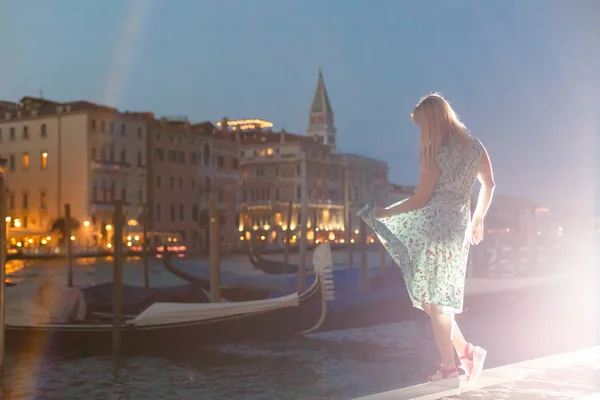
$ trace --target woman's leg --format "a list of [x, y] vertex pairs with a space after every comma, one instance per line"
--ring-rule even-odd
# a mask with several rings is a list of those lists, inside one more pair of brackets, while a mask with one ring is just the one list
[[453, 317], [442, 312], [442, 307], [437, 305], [428, 305], [428, 311], [431, 321], [434, 335], [436, 342], [442, 361], [442, 366], [444, 370], [451, 370], [456, 368], [452, 337], [453, 325]]
[[[458, 356], [462, 358], [467, 357], [472, 358], [473, 350], [471, 345], [467, 350], [467, 343], [454, 318], [453, 317], [452, 332], [452, 342]], [[469, 354], [465, 354], [466, 350]]]

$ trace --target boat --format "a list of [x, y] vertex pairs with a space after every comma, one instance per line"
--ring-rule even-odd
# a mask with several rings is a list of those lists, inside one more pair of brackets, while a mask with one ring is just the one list
[[[316, 249], [313, 257], [316, 271], [315, 279], [308, 289], [301, 293], [293, 293], [279, 298], [241, 302], [198, 304], [154, 303], [136, 316], [125, 315], [120, 328], [120, 339], [123, 355], [165, 355], [188, 354], [197, 346], [252, 341], [268, 341], [284, 339], [295, 335], [313, 332], [324, 322], [329, 301], [332, 297], [333, 289], [331, 253], [328, 246], [323, 245]], [[15, 303], [7, 309], [5, 335], [7, 351], [19, 353], [33, 351], [37, 354], [55, 354], [75, 356], [107, 355], [112, 349], [113, 328], [111, 316], [104, 315], [87, 317], [80, 322], [73, 323], [39, 322], [35, 323], [31, 321], [32, 312], [25, 314]], [[83, 295], [79, 292], [75, 297], [73, 314], [86, 314], [81, 312]], [[39, 304], [30, 298], [30, 305]]]
[[[138, 314], [154, 303], [158, 302], [181, 303], [206, 303], [210, 302], [207, 292], [197, 285], [188, 283], [183, 285], [164, 287], [147, 288], [143, 287], [123, 284], [122, 291], [123, 306], [122, 311], [125, 314]], [[86, 307], [88, 313], [112, 313], [112, 302], [114, 286], [113, 282], [108, 282], [81, 288]]]
[[254, 252], [252, 244], [248, 240], [247, 245], [248, 256], [251, 263], [255, 268], [265, 273], [270, 274], [297, 273], [299, 268], [297, 264], [292, 264], [288, 262], [283, 261], [271, 260], [266, 259], [259, 255]]
[[[321, 326], [318, 331], [332, 331], [398, 321], [409, 318], [415, 313], [410, 308], [400, 310], [398, 304], [409, 304], [408, 295], [406, 290], [400, 268], [368, 268], [368, 290], [362, 285], [361, 268], [342, 268], [332, 270], [332, 275], [335, 282], [335, 289], [334, 298], [329, 302], [327, 318]], [[297, 290], [298, 284], [298, 274], [290, 273], [285, 274], [245, 273], [238, 273], [233, 271], [221, 270], [220, 275], [221, 287], [227, 287], [231, 290], [251, 290], [255, 293], [262, 293], [265, 298], [284, 296]], [[173, 274], [186, 281], [210, 289], [210, 271], [207, 266], [200, 264], [193, 264], [179, 259], [176, 264], [172, 262], [164, 265]], [[306, 286], [310, 285], [314, 279], [313, 270], [307, 270]]]

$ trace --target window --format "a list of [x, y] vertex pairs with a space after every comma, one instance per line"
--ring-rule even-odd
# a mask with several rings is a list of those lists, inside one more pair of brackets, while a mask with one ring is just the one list
[[125, 124], [121, 124], [121, 134], [123, 137], [126, 133], [126, 128]]
[[46, 124], [42, 124], [40, 128], [40, 135], [42, 138], [46, 138], [47, 136], [47, 128]]
[[161, 177], [162, 176], [158, 175], [156, 177], [156, 186], [157, 188], [161, 188]]
[[30, 169], [29, 168], [30, 161], [29, 158], [29, 153], [25, 152], [27, 153], [23, 153], [22, 158], [23, 169], [26, 170]]
[[137, 165], [141, 167], [142, 165], [142, 154], [143, 153], [139, 152], [137, 154]]
[[184, 205], [182, 204], [180, 204], [179, 211], [179, 217], [180, 221], [184, 221]]
[[101, 162], [104, 162], [106, 159], [105, 150], [106, 149], [102, 148], [100, 154], [100, 158]]
[[194, 178], [192, 178], [191, 183], [191, 188], [194, 192], [196, 188], [196, 182]]
[[95, 181], [92, 187], [92, 201], [97, 201], [97, 187]]
[[101, 133], [105, 133], [106, 127], [105, 121], [101, 121], [100, 125], [100, 129]]
[[121, 164], [126, 164], [127, 160], [126, 162], [126, 151], [124, 148], [121, 152], [120, 160]]
[[40, 209], [44, 210], [47, 209], [47, 196], [45, 192], [42, 192], [40, 196]]
[[178, 162], [182, 164], [186, 163], [185, 162], [185, 153], [182, 151], [181, 150], [178, 154]]
[[197, 154], [195, 153], [190, 153], [190, 162], [192, 165], [196, 165], [197, 163]]
[[170, 189], [174, 189], [175, 185], [175, 179], [174, 177], [170, 177]]
[[164, 161], [164, 156], [165, 154], [164, 149], [160, 148], [156, 148], [158, 149], [155, 149], [155, 156], [157, 161]]
[[112, 143], [109, 148], [109, 160], [112, 164], [115, 160], [115, 155], [114, 146]]
[[111, 135], [114, 134], [114, 122], [111, 121], [109, 125], [109, 132]]
[[95, 119], [91, 119], [91, 130], [93, 133], [96, 129], [96, 121]]
[[197, 222], [198, 220], [198, 207], [197, 205], [193, 205], [192, 208], [192, 221]]
[[210, 160], [210, 147], [206, 142], [204, 145], [203, 153], [204, 152], [203, 156], [204, 160], [204, 166], [207, 167], [209, 166]]
[[15, 156], [14, 154], [10, 154], [9, 157], [9, 169], [10, 171], [14, 171], [15, 169]]
[[41, 169], [46, 169], [47, 167], [47, 163], [48, 153], [44, 151], [42, 151], [41, 156], [40, 163]]
[[127, 192], [126, 188], [123, 188], [121, 191], [121, 200], [124, 202], [126, 202], [127, 196]]
[[223, 156], [218, 156], [217, 159], [217, 164], [218, 168], [224, 168], [224, 163], [225, 165], [224, 158]]
[[23, 193], [22, 198], [23, 209], [26, 210], [28, 210], [28, 193]]
[[140, 140], [142, 137], [142, 127], [138, 127], [137, 130], [137, 136]]
[[143, 193], [141, 189], [139, 189], [138, 192], [138, 203], [141, 204], [143, 203]]
[[170, 212], [171, 222], [175, 222], [176, 218], [175, 204], [171, 203]]
[[16, 139], [15, 128], [13, 127], [12, 126], [9, 130], [9, 139], [10, 141], [14, 141]]
[[184, 178], [180, 177], [178, 179], [178, 185], [180, 190], [183, 190], [183, 179]]
[[91, 157], [92, 161], [96, 161], [97, 159], [97, 150], [96, 148], [92, 148], [91, 151]]
[[156, 141], [160, 141], [161, 139], [161, 134], [162, 133], [158, 132], [156, 134]]
[[162, 209], [161, 208], [161, 204], [159, 203], [157, 203], [156, 208], [156, 218], [159, 222], [161, 219], [161, 213]]

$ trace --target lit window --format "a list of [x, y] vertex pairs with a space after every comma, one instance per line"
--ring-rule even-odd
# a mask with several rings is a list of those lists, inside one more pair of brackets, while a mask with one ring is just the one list
[[270, 147], [267, 151], [268, 156], [269, 155], [272, 155], [273, 153], [273, 149], [271, 148]]
[[41, 169], [46, 169], [47, 167], [47, 163], [48, 153], [46, 152], [42, 152], [41, 155]]
[[265, 150], [260, 150], [259, 154], [261, 155], [259, 156], [264, 156], [265, 154]]
[[23, 153], [22, 159], [23, 165], [23, 169], [27, 170], [29, 167], [29, 153]]

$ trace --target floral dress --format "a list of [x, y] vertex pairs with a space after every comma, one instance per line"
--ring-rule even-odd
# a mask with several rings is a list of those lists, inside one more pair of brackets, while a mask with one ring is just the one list
[[[461, 144], [453, 134], [447, 143], [441, 147], [436, 158], [440, 172], [435, 188], [429, 203], [424, 207], [392, 217], [377, 219], [374, 212], [375, 202], [369, 202], [357, 213], [377, 235], [393, 260], [401, 269], [410, 298], [414, 307], [423, 310], [423, 304], [442, 305], [443, 312], [449, 314], [461, 313], [463, 308], [464, 285], [470, 241], [468, 230], [471, 218], [470, 197], [476, 180], [483, 147], [479, 140], [470, 136], [470, 145], [467, 157], [463, 158]], [[405, 199], [389, 207], [402, 203]]]

